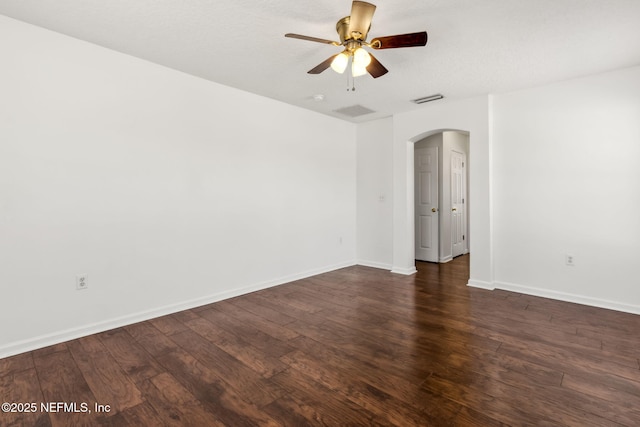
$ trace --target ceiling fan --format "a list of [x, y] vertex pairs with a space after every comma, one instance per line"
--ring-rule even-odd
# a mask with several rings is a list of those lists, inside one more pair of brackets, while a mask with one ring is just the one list
[[427, 42], [427, 35], [426, 31], [421, 32], [373, 38], [370, 43], [366, 40], [376, 6], [367, 2], [355, 0], [352, 4], [351, 15], [340, 19], [335, 26], [341, 42], [290, 33], [285, 34], [285, 37], [305, 40], [337, 46], [343, 46], [344, 50], [340, 53], [332, 56], [307, 72], [311, 74], [318, 74], [330, 67], [338, 73], [343, 73], [351, 61], [352, 76], [357, 77], [369, 73], [373, 78], [377, 78], [389, 72], [377, 59], [362, 47], [369, 47], [377, 50], [395, 48], [425, 46]]

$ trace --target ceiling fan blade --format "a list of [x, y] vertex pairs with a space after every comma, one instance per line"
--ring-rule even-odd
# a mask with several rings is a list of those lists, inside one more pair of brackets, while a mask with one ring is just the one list
[[414, 33], [374, 38], [370, 43], [371, 47], [375, 49], [384, 49], [408, 47], [425, 46], [427, 42], [427, 32]]
[[388, 71], [374, 56], [370, 54], [371, 60], [370, 64], [366, 67], [367, 71], [373, 78], [377, 78], [387, 73]]
[[330, 67], [333, 60], [338, 54], [332, 56], [318, 65], [312, 69], [308, 71], [308, 74], [319, 74], [325, 70]]
[[[349, 24], [349, 37], [354, 36], [354, 38], [361, 40], [365, 40], [371, 24], [372, 18], [376, 9], [375, 5], [362, 1], [356, 1], [358, 0], [352, 2], [352, 7]], [[353, 36], [354, 32], [361, 34]]]
[[330, 40], [313, 37], [296, 34], [290, 33], [286, 33], [285, 37], [298, 39], [310, 41], [327, 44], [330, 44], [338, 46], [340, 45], [340, 43], [333, 41]]

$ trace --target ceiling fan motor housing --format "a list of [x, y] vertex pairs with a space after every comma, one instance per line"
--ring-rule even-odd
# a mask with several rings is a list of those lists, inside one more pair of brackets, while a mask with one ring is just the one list
[[348, 41], [356, 40], [364, 42], [368, 33], [370, 29], [370, 24], [366, 33], [362, 34], [361, 32], [356, 31], [349, 33], [350, 20], [350, 16], [346, 16], [338, 21], [336, 25], [336, 30], [339, 36], [342, 45], [347, 46]]

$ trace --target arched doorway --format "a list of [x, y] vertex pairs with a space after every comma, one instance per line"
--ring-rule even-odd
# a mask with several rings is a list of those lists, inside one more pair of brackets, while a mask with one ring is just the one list
[[469, 208], [470, 228], [474, 232], [469, 247], [471, 253], [469, 286], [493, 289], [493, 269], [490, 189], [491, 185], [490, 124], [490, 105], [491, 97], [478, 97], [478, 98], [450, 101], [427, 107], [421, 110], [394, 116], [393, 129], [393, 258], [392, 271], [399, 274], [412, 274], [416, 273], [414, 237], [415, 224], [414, 215], [414, 143], [434, 134], [448, 130], [462, 130], [470, 133], [469, 156], [472, 160], [472, 165], [469, 169]]

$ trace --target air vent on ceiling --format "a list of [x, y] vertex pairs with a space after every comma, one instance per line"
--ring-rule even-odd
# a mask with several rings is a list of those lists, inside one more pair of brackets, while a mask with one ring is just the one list
[[428, 102], [437, 100], [445, 98], [444, 97], [444, 96], [440, 94], [435, 94], [433, 95], [424, 97], [412, 100], [411, 102], [418, 104], [420, 104]]
[[335, 110], [333, 110], [334, 112], [345, 115], [351, 117], [356, 117], [376, 112], [361, 105], [354, 105], [352, 106], [346, 107]]

